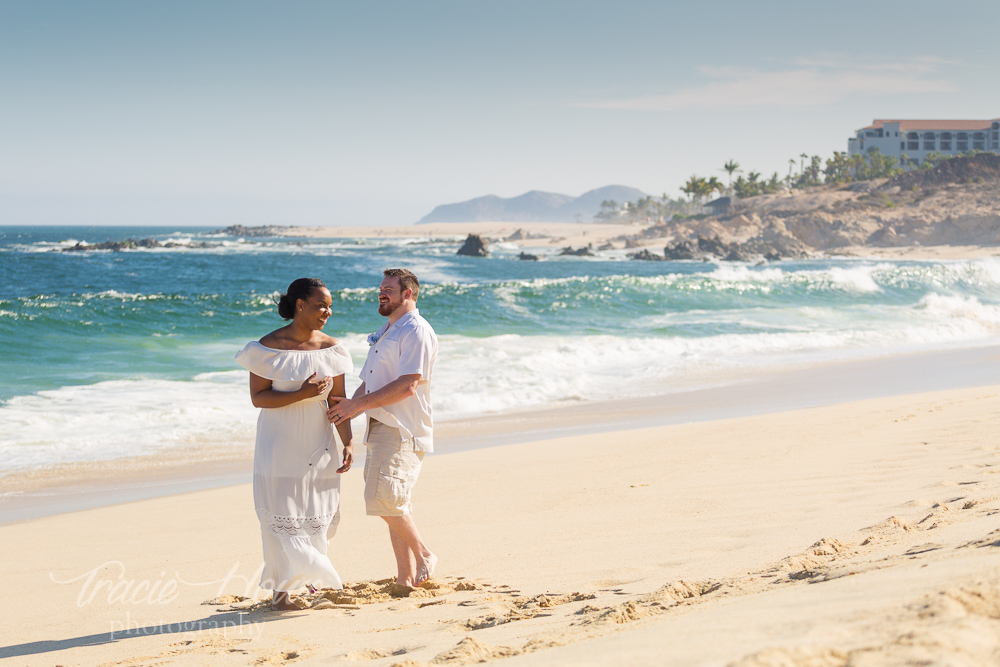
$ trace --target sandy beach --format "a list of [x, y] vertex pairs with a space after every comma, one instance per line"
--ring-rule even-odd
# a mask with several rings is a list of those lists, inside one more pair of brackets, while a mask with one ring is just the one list
[[611, 242], [618, 247], [624, 247], [624, 241], [617, 240], [620, 236], [633, 234], [642, 226], [633, 224], [514, 222], [477, 222], [457, 223], [432, 223], [415, 225], [368, 227], [290, 227], [283, 231], [283, 235], [314, 238], [397, 238], [430, 239], [454, 238], [459, 242], [470, 234], [476, 234], [491, 242], [506, 240], [520, 231], [520, 238], [510, 241], [524, 248], [560, 248], [570, 246], [576, 248], [590, 244], [596, 247]]
[[992, 664], [1000, 653], [1000, 568], [997, 564], [1000, 444], [1000, 385], [883, 398], [739, 418], [594, 433], [435, 455], [427, 463], [415, 497], [425, 537], [442, 558], [434, 583], [425, 589], [399, 589], [386, 582], [394, 568], [381, 522], [364, 516], [359, 469], [344, 477], [343, 521], [329, 552], [349, 589], [304, 596], [311, 609], [290, 613], [270, 612], [255, 597], [261, 546], [249, 485], [235, 485], [30, 520], [0, 527], [6, 597], [2, 656], [24, 665], [231, 665], [292, 663], [397, 665], [456, 664], [503, 660], [503, 664], [797, 665]]
[[[328, 552], [348, 588], [301, 594], [302, 612], [278, 613], [268, 610], [269, 593], [257, 589], [262, 552], [248, 474], [251, 442], [205, 454], [181, 448], [142, 457], [71, 465], [6, 476], [0, 526], [5, 596], [0, 657], [20, 665], [174, 665], [367, 664], [380, 667], [448, 664], [829, 666], [903, 664], [990, 665], [1000, 660], [1000, 527], [1000, 439], [1000, 347], [982, 346], [790, 366], [774, 372], [719, 370], [724, 377], [694, 375], [671, 393], [490, 414], [439, 424], [439, 451], [426, 461], [414, 501], [425, 538], [442, 559], [433, 582], [413, 590], [389, 583], [395, 568], [383, 523], [364, 515], [360, 459], [343, 480], [342, 522]], [[520, 229], [524, 248], [615, 244], [634, 229], [623, 225], [458, 223], [390, 228], [289, 228], [288, 235], [339, 238], [385, 236], [463, 239], [468, 232], [503, 240]], [[891, 258], [970, 259], [995, 254], [994, 248], [937, 246], [889, 249], [843, 248], [843, 254]]]
[[[387, 238], [438, 239], [453, 238], [459, 242], [470, 234], [480, 235], [488, 244], [506, 240], [519, 231], [521, 238], [506, 241], [526, 250], [557, 250], [566, 247], [578, 248], [590, 245], [595, 249], [610, 244], [614, 249], [626, 248], [624, 237], [635, 237], [645, 226], [640, 224], [471, 222], [467, 223], [437, 223], [388, 227], [290, 227], [282, 229], [282, 235], [311, 238]], [[993, 246], [943, 244], [939, 245], [910, 245], [894, 247], [842, 246], [819, 254], [834, 256], [921, 260], [958, 260], [1000, 256], [1000, 248]], [[662, 251], [663, 240], [655, 238], [643, 239], [632, 240], [633, 247], [645, 247], [655, 251]]]

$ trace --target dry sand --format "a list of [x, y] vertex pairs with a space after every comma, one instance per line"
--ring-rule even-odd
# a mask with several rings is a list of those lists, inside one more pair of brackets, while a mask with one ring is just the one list
[[[476, 234], [491, 241], [505, 240], [520, 230], [524, 238], [512, 242], [523, 248], [560, 248], [570, 246], [576, 248], [590, 244], [596, 247], [624, 235], [632, 235], [643, 226], [635, 224], [627, 224], [511, 222], [471, 222], [467, 223], [437, 223], [391, 227], [290, 227], [282, 232], [287, 236], [300, 236], [314, 238], [376, 238], [453, 239], [460, 241], [470, 234]], [[624, 241], [617, 241], [615, 245], [623, 248]]]
[[[491, 242], [507, 239], [520, 229], [524, 238], [509, 242], [528, 251], [557, 250], [566, 247], [580, 248], [589, 244], [595, 249], [609, 243], [618, 250], [625, 247], [624, 237], [633, 237], [648, 225], [638, 224], [469, 222], [471, 223], [442, 223], [389, 227], [295, 227], [283, 228], [282, 235], [315, 238], [368, 238], [453, 239], [458, 243], [469, 234], [477, 234]], [[919, 260], [944, 260], [975, 259], [1000, 255], [1000, 247], [973, 245], [912, 245], [895, 247], [847, 246], [836, 248], [816, 254], [820, 255]], [[637, 247], [647, 247], [661, 254], [665, 239], [658, 238], [640, 239], [631, 241]]]
[[177, 495], [0, 526], [5, 601], [1, 655], [17, 665], [254, 665], [294, 663], [387, 665], [456, 664], [501, 660], [508, 665], [772, 665], [997, 664], [1000, 654], [1000, 441], [1000, 385], [872, 400], [793, 412], [515, 444], [427, 458], [415, 501], [424, 536], [442, 558], [433, 589], [399, 590], [383, 581], [394, 571], [384, 526], [363, 514], [359, 469], [344, 477], [343, 521], [329, 553], [350, 589], [304, 597], [314, 607], [295, 613], [272, 613], [252, 599], [260, 557], [259, 535], [248, 485]]

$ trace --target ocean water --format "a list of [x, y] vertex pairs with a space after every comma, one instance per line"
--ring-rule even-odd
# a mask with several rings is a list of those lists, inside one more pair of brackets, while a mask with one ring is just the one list
[[[383, 322], [376, 312], [376, 291], [383, 267], [410, 267], [422, 280], [420, 309], [440, 335], [440, 349], [433, 392], [437, 420], [611, 398], [655, 395], [722, 382], [735, 375], [822, 362], [1000, 343], [1000, 261], [887, 261], [828, 259], [763, 264], [629, 261], [623, 251], [598, 252], [596, 258], [558, 257], [552, 249], [538, 262], [518, 262], [516, 245], [499, 245], [488, 259], [456, 256], [461, 240], [235, 238], [196, 228], [0, 227], [0, 473], [67, 463], [105, 460], [194, 446], [208, 452], [220, 446], [252, 448], [255, 410], [248, 401], [246, 374], [232, 359], [241, 346], [282, 325], [272, 300], [295, 277], [320, 276], [332, 290], [334, 313], [325, 330], [346, 342], [359, 369], [368, 348], [364, 338]], [[78, 242], [96, 243], [127, 238], [153, 238], [175, 247], [124, 251], [60, 252]], [[349, 376], [349, 392], [360, 382]]]

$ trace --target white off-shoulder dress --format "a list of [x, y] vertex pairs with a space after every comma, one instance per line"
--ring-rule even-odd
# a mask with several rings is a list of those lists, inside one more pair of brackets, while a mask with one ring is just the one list
[[[254, 502], [261, 528], [265, 567], [261, 579], [261, 588], [288, 592], [304, 586], [342, 588], [342, 582], [327, 555], [328, 540], [334, 535], [339, 520], [340, 476], [336, 471], [339, 467], [342, 444], [326, 416], [328, 393], [279, 408], [262, 408], [258, 417], [253, 475]], [[341, 343], [321, 350], [304, 351], [271, 349], [254, 340], [236, 355], [236, 361], [253, 374], [271, 380], [274, 391], [295, 391], [314, 371], [319, 378], [353, 372], [353, 363], [349, 353]]]

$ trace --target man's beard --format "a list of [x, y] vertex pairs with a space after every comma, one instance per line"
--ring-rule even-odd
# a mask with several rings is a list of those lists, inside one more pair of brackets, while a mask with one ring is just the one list
[[379, 303], [378, 312], [381, 316], [387, 317], [393, 314], [397, 309], [403, 305], [402, 301], [395, 303], [389, 301], [385, 303]]

